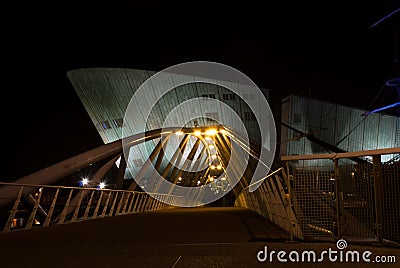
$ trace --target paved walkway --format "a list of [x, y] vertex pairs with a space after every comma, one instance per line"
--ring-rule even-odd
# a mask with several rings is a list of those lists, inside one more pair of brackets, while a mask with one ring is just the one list
[[[240, 208], [183, 208], [114, 217], [35, 229], [27, 231], [16, 231], [11, 233], [0, 235], [0, 267], [147, 267], [267, 267], [269, 263], [259, 263], [256, 257], [257, 253], [266, 246], [271, 250], [319, 250], [331, 247], [336, 249], [335, 244], [323, 243], [287, 243], [288, 233], [251, 211]], [[400, 250], [395, 248], [379, 248], [374, 248], [376, 254], [395, 255], [400, 263]], [[320, 263], [290, 264], [297, 267], [320, 267]], [[359, 267], [346, 263], [336, 263], [333, 267]], [[287, 267], [289, 264], [280, 264], [275, 258], [273, 267]], [[371, 247], [359, 246], [351, 246], [355, 249], [364, 250]], [[386, 263], [383, 267], [397, 267]]]

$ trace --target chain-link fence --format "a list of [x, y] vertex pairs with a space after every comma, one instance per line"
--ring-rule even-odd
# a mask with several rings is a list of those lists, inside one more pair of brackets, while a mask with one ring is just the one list
[[289, 193], [295, 214], [305, 239], [328, 239], [342, 237], [362, 238], [366, 240], [375, 240], [382, 245], [384, 239], [400, 242], [400, 161], [390, 161], [386, 163], [381, 162], [381, 155], [400, 153], [400, 148], [391, 148], [359, 152], [318, 155], [294, 156], [286, 156], [281, 159], [287, 162], [287, 170], [290, 182]]

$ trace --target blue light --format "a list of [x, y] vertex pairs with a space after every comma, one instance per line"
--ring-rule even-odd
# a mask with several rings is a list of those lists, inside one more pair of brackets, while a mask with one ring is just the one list
[[363, 114], [363, 115], [367, 115], [381, 111], [391, 108], [395, 107], [400, 105], [400, 102], [398, 102], [393, 104], [380, 108], [374, 110]]

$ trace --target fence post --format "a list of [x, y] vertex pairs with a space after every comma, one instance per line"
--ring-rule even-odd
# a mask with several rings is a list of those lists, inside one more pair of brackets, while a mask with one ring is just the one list
[[341, 238], [342, 234], [341, 211], [341, 207], [340, 196], [341, 198], [340, 191], [340, 174], [339, 170], [338, 159], [333, 159], [334, 163], [334, 173], [335, 191], [336, 211], [337, 238]]
[[375, 222], [377, 238], [377, 243], [379, 244], [383, 244], [382, 223], [382, 172], [381, 155], [374, 155], [373, 158], [373, 168], [374, 188], [375, 210]]

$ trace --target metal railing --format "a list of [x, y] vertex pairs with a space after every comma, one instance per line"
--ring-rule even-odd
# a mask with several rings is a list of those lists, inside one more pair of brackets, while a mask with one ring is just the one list
[[173, 204], [176, 199], [184, 197], [172, 195], [153, 194], [151, 196], [144, 192], [92, 188], [40, 185], [5, 183], [0, 182], [0, 187], [18, 187], [18, 194], [13, 196], [0, 196], [6, 205], [0, 208], [0, 233], [6, 233], [13, 230], [30, 229], [36, 227], [45, 227], [56, 224], [62, 224], [83, 221], [92, 219], [116, 216], [148, 211], [164, 209], [174, 207], [167, 204]]
[[286, 161], [287, 171], [290, 182], [289, 192], [293, 205], [294, 211], [299, 222], [305, 239], [310, 239], [352, 237], [375, 241], [379, 244], [383, 244], [383, 239], [400, 242], [400, 161], [389, 161], [383, 164], [381, 160], [383, 155], [400, 153], [400, 148], [383, 149], [345, 153], [316, 155], [284, 156], [281, 160]]
[[[243, 189], [240, 193], [235, 201], [234, 206], [247, 208], [261, 215], [277, 225], [289, 233], [291, 241], [295, 238], [303, 239], [303, 235], [298, 221], [294, 213], [290, 197], [289, 198], [290, 187], [286, 173], [284, 168], [280, 168], [265, 177]], [[261, 184], [254, 192], [249, 192], [248, 188], [256, 184]]]

